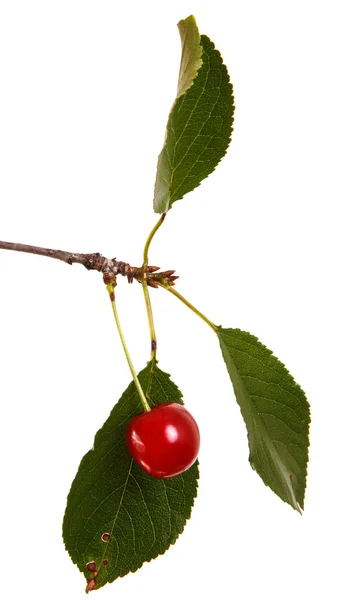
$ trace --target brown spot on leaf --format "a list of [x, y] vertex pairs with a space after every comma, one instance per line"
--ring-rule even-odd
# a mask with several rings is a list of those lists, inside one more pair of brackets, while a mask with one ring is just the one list
[[108, 560], [107, 559], [103, 559], [102, 564], [105, 566], [109, 565], [108, 564]]
[[111, 535], [108, 533], [103, 533], [101, 537], [102, 541], [105, 542], [109, 542], [110, 538], [111, 540]]
[[86, 566], [87, 570], [91, 572], [95, 572], [96, 570], [96, 563], [93, 561], [91, 561], [86, 564]]
[[96, 581], [95, 576], [94, 578], [88, 579], [87, 580], [87, 584], [85, 590], [86, 593], [88, 593], [94, 589], [95, 589], [96, 585]]

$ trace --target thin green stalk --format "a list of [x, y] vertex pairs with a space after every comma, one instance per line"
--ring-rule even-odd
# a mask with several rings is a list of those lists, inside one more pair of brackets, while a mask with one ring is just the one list
[[117, 328], [121, 341], [128, 364], [138, 393], [142, 404], [145, 411], [147, 412], [151, 410], [141, 386], [139, 381], [130, 356], [123, 333], [119, 319], [115, 299], [114, 288], [114, 284], [111, 283], [107, 285], [107, 289], [109, 294], [113, 312]]
[[145, 301], [146, 309], [148, 320], [150, 333], [151, 345], [151, 355], [150, 360], [156, 360], [157, 342], [154, 324], [153, 315], [150, 297], [146, 278], [144, 275], [144, 280], [142, 281], [142, 285]]
[[167, 284], [163, 283], [159, 283], [159, 285], [168, 291], [180, 300], [183, 304], [189, 308], [198, 316], [216, 333], [218, 332], [218, 327], [212, 323], [209, 319], [194, 306], [172, 287]]
[[151, 242], [155, 234], [162, 224], [166, 216], [166, 213], [163, 213], [160, 218], [159, 220], [153, 228], [148, 237], [144, 247], [143, 256], [143, 265], [148, 265], [148, 253]]
[[[144, 273], [142, 283], [148, 321], [150, 333], [151, 345], [151, 361], [156, 360], [157, 342], [156, 334], [154, 324], [152, 308], [147, 282], [147, 276], [145, 272]], [[145, 244], [143, 254], [143, 265], [144, 267], [148, 265], [148, 253], [150, 245], [155, 234], [162, 224], [167, 213], [163, 213], [158, 221], [150, 233]]]

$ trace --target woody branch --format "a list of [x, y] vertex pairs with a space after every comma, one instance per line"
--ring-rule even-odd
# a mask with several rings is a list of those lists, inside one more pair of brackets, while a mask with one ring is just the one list
[[158, 272], [160, 268], [156, 266], [144, 265], [140, 267], [132, 267], [128, 263], [121, 261], [117, 261], [116, 258], [109, 259], [103, 256], [99, 253], [75, 253], [61, 250], [57, 250], [24, 244], [0, 241], [0, 249], [10, 250], [43, 256], [60, 260], [70, 265], [75, 264], [80, 264], [89, 270], [95, 270], [102, 273], [107, 280], [108, 277], [114, 280], [118, 274], [127, 277], [129, 283], [132, 283], [134, 279], [141, 283], [146, 273], [147, 284], [152, 287], [158, 287], [160, 283], [165, 282], [172, 286], [178, 277], [173, 275], [175, 271], [173, 270]]

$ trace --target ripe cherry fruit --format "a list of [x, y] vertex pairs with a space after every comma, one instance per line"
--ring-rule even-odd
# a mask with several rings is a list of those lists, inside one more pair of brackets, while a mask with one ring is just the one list
[[127, 446], [132, 457], [143, 470], [150, 475], [157, 478], [166, 478], [174, 476], [187, 470], [195, 461], [199, 452], [200, 440], [199, 429], [192, 415], [181, 405], [177, 403], [162, 403], [149, 411], [139, 414], [129, 424], [126, 431]]

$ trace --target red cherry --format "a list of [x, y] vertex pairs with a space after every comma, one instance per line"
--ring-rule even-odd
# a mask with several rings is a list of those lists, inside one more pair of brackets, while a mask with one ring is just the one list
[[199, 452], [200, 440], [199, 429], [192, 415], [181, 405], [177, 403], [163, 403], [153, 408], [148, 412], [142, 413], [134, 418], [129, 424], [126, 431], [127, 446], [132, 457], [145, 472], [156, 478], [165, 478], [174, 476], [187, 470], [195, 461]]

